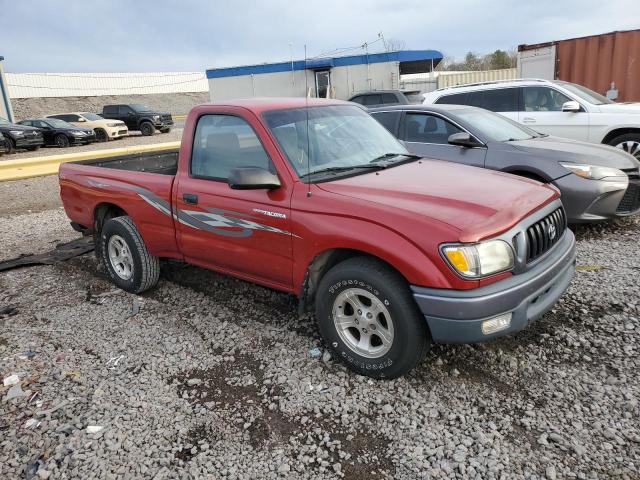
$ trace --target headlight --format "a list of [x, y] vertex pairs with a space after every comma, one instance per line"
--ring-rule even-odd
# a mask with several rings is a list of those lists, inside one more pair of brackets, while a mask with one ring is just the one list
[[17, 136], [23, 135], [24, 133], [24, 131], [20, 130], [14, 130], [9, 132], [12, 133], [10, 134]]
[[491, 241], [482, 242], [475, 244], [452, 244], [443, 246], [442, 251], [449, 264], [462, 276], [472, 278], [478, 278], [490, 275], [496, 273], [509, 270], [514, 267], [514, 256], [512, 248], [507, 242], [500, 240], [489, 240]]
[[158, 121], [160, 120], [160, 116], [159, 115], [155, 115], [152, 117], [154, 121]]
[[622, 171], [616, 168], [599, 166], [586, 164], [565, 163], [561, 162], [559, 163], [573, 173], [585, 179], [612, 181], [620, 181], [620, 177], [627, 178], [626, 174]]
[[117, 127], [121, 125], [122, 124], [116, 123], [111, 123], [106, 125], [109, 127]]
[[83, 131], [74, 131], [70, 132], [74, 135], [81, 136], [83, 136], [87, 134]]

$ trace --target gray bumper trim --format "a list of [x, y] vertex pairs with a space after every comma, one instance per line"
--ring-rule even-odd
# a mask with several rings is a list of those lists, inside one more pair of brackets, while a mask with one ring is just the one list
[[[548, 311], [562, 295], [571, 283], [575, 270], [575, 238], [571, 231], [567, 229], [562, 239], [550, 253], [530, 270], [484, 287], [465, 291], [426, 288], [411, 286], [414, 297], [428, 324], [434, 341], [446, 343], [470, 343], [484, 341], [522, 329]], [[511, 326], [506, 329], [491, 335], [483, 335], [481, 325], [484, 320], [508, 312], [512, 313]]]

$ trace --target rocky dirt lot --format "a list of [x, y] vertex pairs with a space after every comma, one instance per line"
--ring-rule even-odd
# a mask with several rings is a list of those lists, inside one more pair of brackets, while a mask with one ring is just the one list
[[[571, 288], [552, 312], [523, 332], [483, 345], [434, 347], [421, 366], [404, 378], [392, 381], [375, 381], [354, 375], [325, 354], [312, 317], [298, 318], [295, 298], [193, 267], [165, 263], [159, 287], [139, 297], [113, 289], [91, 253], [56, 266], [41, 266], [0, 273], [0, 375], [18, 375], [18, 386], [0, 386], [0, 478], [235, 478], [352, 479], [519, 478], [640, 479], [640, 379], [640, 302], [639, 219], [631, 219], [612, 224], [577, 229], [579, 270]], [[30, 211], [20, 208], [0, 210], [0, 259], [50, 249], [55, 243], [76, 238], [52, 194]], [[36, 192], [57, 188], [49, 179], [35, 179], [26, 186]], [[18, 186], [0, 183], [0, 199], [9, 202]]]

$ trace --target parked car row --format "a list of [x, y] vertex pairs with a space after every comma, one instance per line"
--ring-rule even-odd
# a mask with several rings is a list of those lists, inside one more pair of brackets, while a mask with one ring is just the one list
[[506, 82], [490, 82], [446, 88], [424, 95], [423, 105], [400, 104], [369, 107], [369, 112], [413, 153], [423, 156], [506, 172], [553, 185], [560, 190], [568, 219], [572, 223], [600, 221], [640, 213], [640, 105], [614, 103], [604, 97], [581, 86], [566, 82], [537, 80], [519, 80]]
[[103, 142], [122, 138], [128, 136], [130, 131], [140, 131], [142, 135], [153, 135], [157, 129], [162, 133], [168, 133], [173, 125], [173, 120], [171, 114], [158, 112], [142, 104], [104, 105], [101, 115], [89, 112], [76, 112], [53, 114], [43, 118], [25, 119], [16, 123], [0, 118], [0, 153], [11, 153], [19, 149], [36, 150], [42, 146], [52, 146], [63, 148], [75, 145], [89, 144], [96, 141]]

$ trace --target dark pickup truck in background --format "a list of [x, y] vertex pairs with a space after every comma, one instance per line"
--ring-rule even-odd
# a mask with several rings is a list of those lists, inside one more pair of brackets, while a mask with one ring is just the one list
[[162, 133], [168, 133], [173, 125], [173, 120], [170, 113], [158, 112], [145, 105], [139, 104], [119, 104], [115, 105], [105, 105], [101, 113], [101, 117], [105, 118], [123, 121], [126, 125], [129, 131], [139, 131], [146, 136], [153, 135], [157, 129]]
[[479, 342], [520, 330], [549, 310], [569, 286], [575, 270], [575, 242], [555, 187], [500, 172], [416, 157], [360, 107], [346, 102], [298, 98], [240, 100], [194, 107], [187, 117], [180, 150], [61, 165], [59, 175], [62, 201], [75, 229], [94, 235], [97, 254], [115, 285], [135, 294], [154, 287], [159, 280], [160, 258], [180, 260], [298, 296], [301, 310], [314, 305], [319, 328], [327, 346], [349, 369], [376, 378], [394, 378], [408, 371], [421, 360], [433, 342]]

